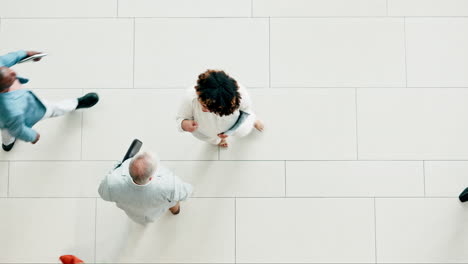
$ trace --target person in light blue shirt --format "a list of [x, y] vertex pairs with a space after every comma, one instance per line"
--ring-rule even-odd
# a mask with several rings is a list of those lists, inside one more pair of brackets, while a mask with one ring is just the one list
[[173, 172], [167, 168], [160, 165], [160, 161], [152, 153], [144, 152], [131, 159], [124, 161], [121, 166], [117, 166], [103, 178], [99, 187], [98, 191], [101, 197], [106, 201], [115, 202], [117, 207], [121, 208], [127, 215], [133, 221], [143, 225], [153, 222], [169, 210], [172, 214], [176, 215], [180, 213], [180, 202], [188, 199], [192, 193], [193, 189], [192, 185], [183, 181]]
[[[22, 85], [28, 82], [28, 79], [17, 76], [15, 71], [10, 68], [23, 59], [40, 53], [32, 51], [19, 51], [9, 53], [0, 57], [0, 126], [3, 150], [10, 151], [13, 147], [17, 139], [35, 144], [40, 140], [40, 134], [31, 128], [41, 120], [52, 117], [60, 116], [80, 108], [88, 108], [94, 106], [99, 100], [97, 93], [89, 93], [82, 97], [75, 99], [66, 100], [56, 103], [51, 103], [41, 100], [31, 91], [22, 87]], [[41, 60], [37, 58], [35, 61]]]

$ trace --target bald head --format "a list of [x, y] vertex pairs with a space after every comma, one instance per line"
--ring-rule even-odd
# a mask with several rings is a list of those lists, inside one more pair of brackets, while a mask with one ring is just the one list
[[132, 159], [130, 163], [129, 169], [130, 175], [136, 184], [143, 185], [149, 182], [149, 180], [153, 175], [157, 168], [157, 164], [155, 159], [151, 153], [143, 152]]

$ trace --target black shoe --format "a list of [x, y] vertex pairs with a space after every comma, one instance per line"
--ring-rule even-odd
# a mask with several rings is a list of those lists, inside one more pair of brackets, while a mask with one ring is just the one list
[[77, 109], [85, 108], [89, 108], [93, 106], [98, 103], [99, 99], [99, 96], [95, 93], [89, 93], [79, 98], [78, 99], [78, 104], [76, 108]]
[[468, 200], [468, 188], [467, 188], [460, 194], [459, 198], [461, 202], [467, 202]]
[[16, 139], [14, 142], [8, 145], [6, 145], [2, 144], [2, 147], [4, 151], [9, 152], [13, 147], [16, 141]]

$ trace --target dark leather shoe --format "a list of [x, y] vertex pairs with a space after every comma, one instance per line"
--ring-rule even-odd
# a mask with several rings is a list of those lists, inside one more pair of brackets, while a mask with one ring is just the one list
[[468, 200], [468, 188], [467, 188], [460, 194], [459, 198], [461, 202], [467, 202]]
[[79, 98], [78, 99], [78, 104], [76, 108], [76, 109], [89, 108], [93, 106], [98, 103], [99, 99], [99, 98], [98, 94], [94, 93], [89, 93]]
[[6, 145], [2, 144], [2, 147], [4, 151], [9, 152], [13, 147], [16, 141], [16, 139], [14, 142], [8, 145]]

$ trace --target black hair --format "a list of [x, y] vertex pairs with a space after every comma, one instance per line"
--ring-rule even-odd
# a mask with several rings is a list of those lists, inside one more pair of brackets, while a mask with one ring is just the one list
[[239, 87], [236, 80], [231, 77], [223, 71], [207, 70], [207, 71], [199, 75], [196, 88], [199, 99], [210, 112], [223, 116], [231, 114], [240, 107], [240, 103], [241, 97], [239, 91]]

